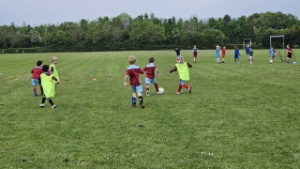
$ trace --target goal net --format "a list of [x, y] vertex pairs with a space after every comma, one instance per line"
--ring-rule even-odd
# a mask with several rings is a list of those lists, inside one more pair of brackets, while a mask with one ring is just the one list
[[251, 38], [244, 38], [243, 43], [243, 45], [245, 51], [247, 46], [251, 47], [252, 46], [252, 42]]
[[276, 57], [278, 57], [282, 62], [286, 62], [286, 58], [284, 56], [284, 52], [285, 48], [284, 43], [284, 35], [271, 35], [270, 38], [270, 50], [273, 47], [274, 48], [276, 53]]

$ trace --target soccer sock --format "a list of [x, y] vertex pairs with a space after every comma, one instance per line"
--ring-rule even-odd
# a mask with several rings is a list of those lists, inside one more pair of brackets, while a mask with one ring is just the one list
[[187, 89], [189, 88], [189, 85], [185, 84], [183, 84], [183, 87]]
[[157, 83], [153, 84], [155, 85], [156, 92], [159, 92], [159, 87]]
[[132, 97], [132, 105], [136, 105], [136, 98], [134, 97]]
[[139, 96], [140, 105], [143, 105], [143, 96]]
[[36, 94], [37, 93], [36, 90], [36, 86], [34, 86], [33, 89], [33, 93]]
[[147, 84], [146, 89], [147, 92], [148, 90], [148, 93], [150, 88]]
[[42, 104], [44, 104], [46, 99], [46, 97], [44, 95], [42, 99]]
[[52, 100], [52, 99], [49, 98], [48, 100], [51, 105], [53, 106], [54, 104]]
[[177, 93], [178, 92], [180, 92], [182, 88], [182, 85], [180, 84], [179, 84]]

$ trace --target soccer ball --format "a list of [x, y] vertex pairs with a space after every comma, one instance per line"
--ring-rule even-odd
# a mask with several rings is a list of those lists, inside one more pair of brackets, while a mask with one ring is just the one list
[[271, 60], [268, 62], [273, 63], [273, 60]]
[[161, 87], [160, 86], [158, 90], [160, 94], [163, 94], [164, 93], [164, 89]]

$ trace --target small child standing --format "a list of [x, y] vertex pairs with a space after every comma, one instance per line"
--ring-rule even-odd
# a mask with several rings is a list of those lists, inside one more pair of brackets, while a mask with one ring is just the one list
[[175, 48], [176, 55], [177, 57], [180, 56], [180, 48]]
[[249, 48], [249, 57], [250, 63], [251, 65], [254, 61], [254, 52], [252, 48], [250, 46]]
[[50, 74], [55, 76], [58, 80], [59, 81], [60, 80], [58, 72], [56, 68], [56, 64], [58, 63], [58, 58], [56, 56], [52, 56], [50, 62], [51, 60], [51, 63], [49, 69]]
[[56, 106], [53, 102], [51, 98], [53, 98], [55, 94], [55, 84], [59, 84], [59, 80], [53, 75], [50, 75], [48, 74], [49, 66], [44, 64], [42, 68], [43, 72], [40, 76], [41, 80], [41, 83], [44, 93], [41, 104], [40, 103], [39, 107], [43, 108], [45, 102], [47, 98], [50, 104], [51, 104], [51, 108], [56, 108]]
[[225, 63], [226, 49], [225, 45], [222, 49], [222, 63]]
[[217, 45], [216, 48], [216, 63], [220, 63], [220, 59], [219, 61], [220, 55], [220, 46]]
[[195, 44], [194, 47], [192, 51], [193, 53], [194, 59], [194, 63], [196, 63], [196, 61], [198, 50]]
[[240, 56], [241, 56], [239, 52], [239, 49], [236, 45], [234, 52], [234, 63], [235, 61], [235, 64], [238, 59], [238, 64], [240, 64]]
[[145, 85], [146, 83], [146, 96], [150, 96], [149, 92], [150, 88], [150, 85], [153, 84], [154, 84], [157, 94], [162, 94], [159, 91], [159, 87], [155, 78], [155, 76], [159, 76], [159, 72], [155, 64], [154, 65], [154, 61], [155, 61], [153, 57], [149, 58], [149, 65], [148, 63], [144, 69], [145, 73], [146, 71]]
[[138, 96], [140, 104], [140, 108], [144, 108], [143, 102], [143, 98], [142, 93], [143, 91], [139, 76], [139, 74], [143, 74], [145, 72], [140, 67], [135, 65], [136, 61], [136, 57], [131, 55], [130, 57], [129, 55], [128, 61], [130, 65], [127, 69], [125, 75], [124, 82], [124, 86], [127, 86], [127, 81], [129, 77], [130, 84], [133, 92], [132, 95], [132, 107], [136, 107], [136, 97]]
[[40, 91], [42, 96], [43, 94], [43, 90], [41, 85], [40, 76], [43, 72], [42, 70], [43, 62], [44, 61], [38, 60], [36, 64], [37, 66], [31, 70], [32, 77], [32, 81], [33, 91], [34, 96], [38, 96], [36, 88], [37, 85], [41, 86], [40, 87]]
[[178, 93], [175, 93], [179, 95], [183, 86], [185, 88], [188, 89], [189, 93], [191, 93], [192, 89], [191, 88], [191, 86], [187, 85], [185, 82], [190, 80], [189, 72], [189, 68], [192, 68], [192, 65], [186, 62], [184, 62], [184, 60], [182, 56], [178, 56], [180, 57], [177, 57], [177, 64], [175, 64], [175, 66], [171, 71], [170, 69], [170, 73], [175, 72], [173, 71], [178, 71], [179, 76], [180, 80], [177, 92]]

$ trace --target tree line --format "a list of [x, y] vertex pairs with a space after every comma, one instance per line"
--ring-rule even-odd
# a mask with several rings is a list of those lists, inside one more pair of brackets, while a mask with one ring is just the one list
[[[133, 18], [125, 12], [115, 17], [100, 17], [95, 20], [90, 21], [83, 19], [78, 22], [63, 22], [59, 24], [45, 24], [37, 26], [32, 26], [24, 24], [21, 26], [17, 26], [13, 23], [0, 26], [0, 49], [2, 49], [2, 53], [9, 52], [50, 52], [73, 51], [101, 51], [124, 50], [151, 50], [168, 49], [178, 47], [182, 49], [190, 49], [194, 44], [201, 49], [211, 49], [218, 45], [225, 45], [229, 48], [242, 43], [245, 38], [251, 38], [255, 48], [269, 48], [269, 35], [285, 35], [285, 43], [290, 43], [297, 47], [300, 43], [300, 22], [297, 17], [291, 14], [285, 14], [281, 12], [266, 12], [264, 13], [255, 13], [249, 16], [241, 16], [238, 18], [231, 18], [227, 13], [224, 17], [214, 18], [210, 18], [206, 20], [199, 20], [197, 16], [193, 15], [188, 19], [176, 18], [174, 17], [166, 19], [156, 17], [153, 13], [141, 15]], [[282, 46], [282, 41], [277, 43]]]

